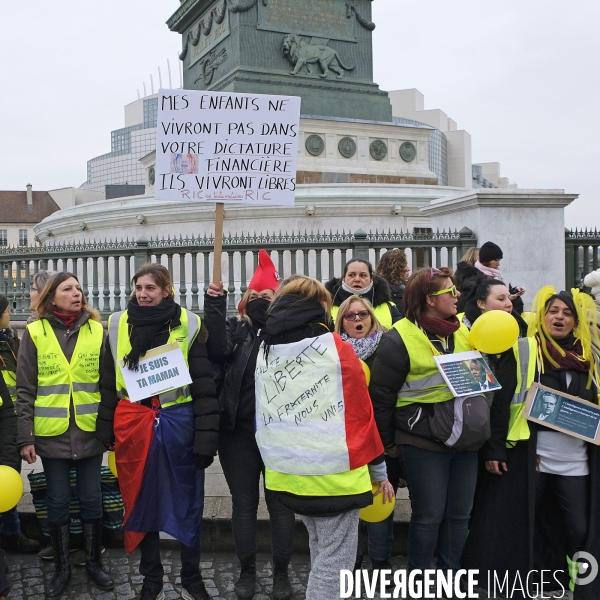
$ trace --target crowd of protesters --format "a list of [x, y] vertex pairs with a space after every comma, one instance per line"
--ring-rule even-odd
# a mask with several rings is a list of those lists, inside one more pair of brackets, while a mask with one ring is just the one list
[[[273, 563], [273, 599], [286, 600], [294, 596], [288, 570], [294, 544], [295, 514], [308, 530], [311, 563], [306, 600], [330, 600], [340, 595], [339, 571], [362, 569], [364, 556], [359, 514], [378, 495], [390, 503], [400, 487], [408, 486], [412, 511], [408, 534], [408, 570], [477, 569], [527, 579], [522, 597], [529, 597], [527, 573], [546, 570], [562, 573], [548, 593], [574, 593], [577, 600], [600, 598], [600, 583], [576, 584], [581, 552], [600, 557], [598, 446], [540, 421], [523, 419], [527, 395], [535, 386], [597, 405], [600, 356], [597, 309], [592, 297], [578, 290], [558, 291], [548, 286], [537, 292], [530, 312], [524, 313], [523, 288], [506, 283], [499, 268], [504, 253], [495, 243], [489, 242], [466, 253], [454, 274], [450, 268], [420, 268], [411, 274], [404, 251], [396, 249], [384, 253], [375, 268], [365, 258], [350, 258], [339, 277], [325, 283], [297, 274], [281, 282], [268, 252], [260, 250], [257, 268], [232, 317], [223, 283], [208, 285], [202, 318], [176, 303], [169, 271], [161, 264], [144, 264], [132, 278], [133, 291], [125, 310], [109, 316], [107, 333], [73, 273], [38, 272], [31, 280], [32, 317], [20, 339], [10, 325], [10, 301], [0, 294], [0, 464], [20, 469], [21, 459], [32, 465], [39, 457], [44, 468], [50, 549], [43, 549], [54, 562], [54, 573], [46, 584], [46, 598], [60, 598], [71, 580], [70, 536], [71, 470], [75, 472], [84, 544], [82, 563], [98, 590], [112, 590], [115, 583], [102, 559], [103, 520], [101, 470], [104, 452], [113, 451], [124, 505], [123, 529], [126, 551], [140, 548], [141, 600], [164, 600], [159, 532], [167, 532], [181, 543], [181, 596], [187, 600], [209, 599], [199, 566], [205, 470], [218, 455], [232, 498], [232, 532], [241, 572], [233, 590], [239, 599], [252, 599], [256, 588], [257, 523], [261, 478], [270, 520]], [[479, 430], [456, 431], [452, 416], [459, 401], [438, 370], [439, 357], [473, 351], [469, 330], [489, 311], [504, 311], [515, 318], [520, 337], [511, 349], [484, 357], [501, 388], [472, 396], [470, 407], [487, 415]], [[380, 522], [366, 525], [367, 545], [372, 572], [390, 569], [394, 538], [394, 513]], [[37, 553], [40, 544], [22, 534], [16, 507], [0, 515], [2, 549], [17, 553]], [[186, 381], [143, 398], [147, 372], [165, 368], [159, 378], [186, 375]], [[3, 553], [0, 549], [0, 599], [9, 595]], [[600, 303], [600, 275], [592, 272], [585, 280]], [[165, 369], [176, 354], [179, 367]]]

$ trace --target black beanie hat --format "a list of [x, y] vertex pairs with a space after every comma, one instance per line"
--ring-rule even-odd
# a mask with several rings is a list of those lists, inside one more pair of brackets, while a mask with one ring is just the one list
[[8, 308], [9, 304], [9, 302], [6, 296], [0, 294], [0, 315]]
[[485, 242], [481, 247], [479, 251], [479, 262], [484, 263], [489, 262], [493, 260], [499, 260], [503, 258], [503, 252], [499, 246], [492, 242]]

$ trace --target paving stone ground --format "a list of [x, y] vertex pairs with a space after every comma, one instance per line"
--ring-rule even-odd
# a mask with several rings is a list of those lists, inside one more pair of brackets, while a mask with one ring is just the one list
[[[123, 549], [107, 549], [102, 558], [110, 567], [112, 576], [115, 580], [115, 590], [108, 592], [100, 591], [89, 582], [84, 567], [73, 566], [71, 579], [66, 592], [60, 600], [133, 600], [140, 597], [142, 578], [138, 571], [140, 556], [139, 551], [128, 555]], [[6, 554], [9, 577], [14, 586], [7, 600], [44, 600], [44, 583], [50, 579], [53, 571], [53, 561], [43, 561], [36, 555]], [[203, 555], [201, 564], [202, 574], [208, 593], [216, 600], [237, 600], [233, 588], [239, 574], [236, 554], [221, 553]], [[166, 600], [181, 599], [180, 568], [179, 550], [162, 550], [162, 561], [165, 569], [164, 588]], [[294, 592], [293, 600], [304, 600], [310, 565], [309, 555], [293, 555], [289, 573]], [[271, 557], [266, 554], [259, 554], [257, 558], [257, 590], [254, 600], [270, 600], [272, 588], [272, 570]], [[391, 560], [395, 568], [405, 567], [405, 560], [402, 556]]]

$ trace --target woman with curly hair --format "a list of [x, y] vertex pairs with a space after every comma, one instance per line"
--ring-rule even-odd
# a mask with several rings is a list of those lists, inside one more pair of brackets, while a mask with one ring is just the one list
[[410, 269], [408, 266], [406, 254], [403, 250], [398, 249], [394, 249], [386, 252], [382, 255], [376, 267], [376, 273], [387, 281], [394, 302], [403, 316], [402, 300], [407, 279], [410, 275]]

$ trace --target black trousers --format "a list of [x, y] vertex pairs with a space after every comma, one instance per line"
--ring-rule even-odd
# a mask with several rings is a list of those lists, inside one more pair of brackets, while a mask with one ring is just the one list
[[[265, 468], [253, 433], [244, 431], [223, 431], [219, 432], [219, 456], [221, 465], [232, 496], [232, 526], [237, 556], [241, 561], [256, 554], [257, 548], [256, 536], [260, 478]], [[269, 514], [273, 555], [288, 561], [291, 557], [295, 524], [295, 515], [274, 498], [269, 490], [265, 490], [265, 498]]]
[[576, 552], [584, 549], [588, 531], [589, 501], [589, 476], [563, 476], [544, 473], [537, 473], [536, 492], [536, 513], [547, 490], [551, 489], [557, 499], [559, 505], [564, 517], [567, 529], [568, 543], [568, 554], [571, 558]]
[[6, 567], [4, 551], [0, 549], [0, 597], [7, 596], [11, 588], [6, 572]]
[[[148, 532], [140, 543], [141, 557], [139, 568], [140, 574], [144, 576], [144, 580], [143, 587], [158, 590], [162, 589], [164, 572], [163, 566], [161, 562], [159, 532]], [[183, 587], [187, 589], [202, 581], [200, 569], [200, 559], [201, 553], [200, 546], [196, 547], [190, 547], [180, 543], [181, 559], [181, 583]]]

